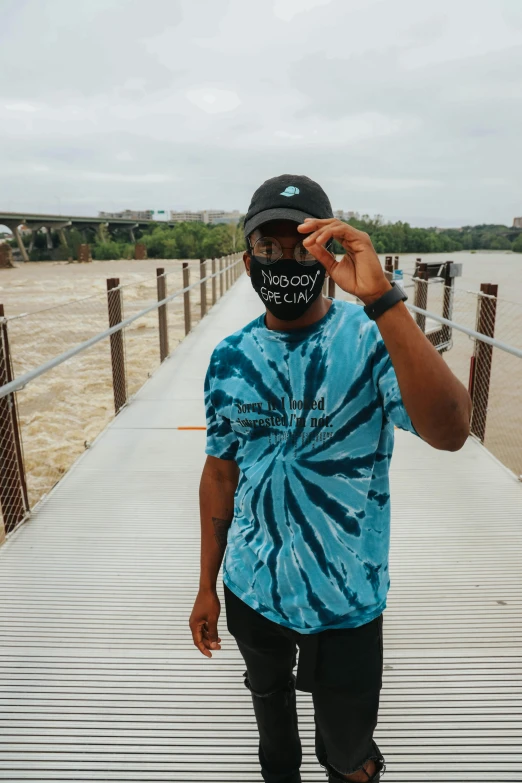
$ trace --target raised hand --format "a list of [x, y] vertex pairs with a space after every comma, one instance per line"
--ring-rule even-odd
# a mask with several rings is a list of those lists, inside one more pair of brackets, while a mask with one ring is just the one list
[[[298, 225], [298, 231], [304, 233], [309, 232], [309, 236], [302, 241], [304, 245], [324, 266], [328, 274], [340, 288], [362, 300], [364, 304], [368, 304], [383, 295], [391, 286], [385, 275], [369, 235], [336, 218], [322, 219], [306, 218], [304, 223]], [[339, 262], [323, 245], [332, 237], [338, 240], [347, 251]]]

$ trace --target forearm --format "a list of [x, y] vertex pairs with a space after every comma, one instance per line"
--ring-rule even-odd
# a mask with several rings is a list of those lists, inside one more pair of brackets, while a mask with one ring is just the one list
[[201, 527], [200, 589], [210, 589], [215, 590], [218, 575], [226, 548], [228, 531], [233, 518], [234, 496], [237, 485], [238, 470], [235, 463], [228, 465], [225, 472], [214, 466], [225, 461], [210, 458], [206, 464], [201, 477], [199, 492]]
[[415, 322], [404, 302], [399, 302], [377, 318], [376, 322], [394, 367], [404, 405], [415, 427], [423, 439], [436, 448], [447, 450], [459, 450], [468, 436], [472, 402], [467, 390], [452, 372], [438, 352]]

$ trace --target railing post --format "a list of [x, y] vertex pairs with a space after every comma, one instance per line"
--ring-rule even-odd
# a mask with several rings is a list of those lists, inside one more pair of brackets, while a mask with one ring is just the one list
[[219, 277], [220, 291], [220, 299], [223, 295], [224, 291], [224, 280], [223, 267], [224, 269], [223, 261], [223, 257], [219, 257], [219, 269], [220, 273]]
[[[167, 305], [165, 304], [158, 307], [159, 336], [160, 350], [160, 364], [167, 357], [169, 352], [168, 339]], [[157, 280], [157, 291], [158, 301], [161, 301], [167, 297], [166, 288], [166, 280], [164, 268], [156, 268]]]
[[[471, 357], [469, 391], [473, 404], [470, 431], [483, 443], [485, 436], [488, 404], [492, 361], [493, 346], [476, 339], [473, 356]], [[477, 308], [476, 331], [490, 337], [494, 337], [498, 289], [497, 284], [481, 284], [480, 289], [482, 293], [491, 295], [496, 298], [491, 298], [477, 295]]]
[[[455, 277], [451, 275], [453, 261], [450, 260], [445, 263], [443, 272], [444, 280], [443, 305], [442, 312], [442, 317], [451, 320], [452, 316], [453, 307], [454, 287]], [[441, 343], [443, 344], [449, 342], [452, 336], [452, 330], [450, 326], [443, 324], [441, 327]], [[448, 348], [443, 348], [442, 351], [448, 350]]]
[[[206, 281], [200, 283], [200, 296], [201, 314], [201, 318], [203, 318], [207, 311], [207, 301], [206, 292], [207, 294], [206, 285]], [[206, 275], [206, 259], [201, 257], [200, 262], [200, 280], [203, 281]]]
[[393, 263], [392, 256], [386, 256], [385, 259], [385, 265], [384, 274], [388, 281], [391, 281], [393, 278]]
[[[0, 542], [24, 519], [26, 511], [30, 509], [21, 446], [21, 442], [15, 392], [0, 398], [0, 508], [2, 517], [0, 521]], [[0, 387], [12, 381], [13, 377], [7, 328], [7, 324], [4, 319], [1, 324], [0, 339]], [[4, 318], [4, 306], [0, 303], [0, 318]]]
[[215, 278], [216, 270], [216, 258], [212, 257], [211, 265], [212, 275], [212, 305], [215, 305], [216, 301], [216, 276]]
[[[113, 386], [115, 410], [116, 416], [119, 411], [126, 403], [127, 398], [126, 389], [126, 378], [123, 339], [123, 334], [121, 329], [110, 335], [110, 340]], [[119, 288], [119, 278], [108, 278], [107, 283], [109, 326], [112, 327], [122, 322], [122, 294]]]
[[[451, 274], [452, 261], [448, 261], [443, 264], [444, 269], [443, 274], [444, 282], [443, 295], [442, 316], [450, 321], [452, 317], [452, 312], [454, 285], [454, 278]], [[440, 353], [449, 350], [449, 344], [452, 334], [452, 328], [446, 324], [442, 324], [437, 328], [431, 331], [425, 336]]]
[[[419, 278], [414, 281], [414, 305], [419, 308], [425, 310], [427, 309], [427, 297], [428, 277], [427, 264], [421, 262], [421, 259], [417, 259], [414, 277]], [[415, 313], [415, 319], [417, 324], [424, 333], [426, 329], [426, 316], [419, 313]]]
[[398, 265], [399, 263], [399, 257], [397, 254], [394, 258], [393, 265], [393, 269], [396, 270], [400, 267]]
[[[184, 303], [184, 312], [185, 334], [186, 335], [191, 331], [191, 320], [190, 297], [190, 291], [185, 291], [183, 295]], [[183, 288], [187, 288], [190, 284], [190, 271], [188, 262], [182, 262], [183, 284]]]

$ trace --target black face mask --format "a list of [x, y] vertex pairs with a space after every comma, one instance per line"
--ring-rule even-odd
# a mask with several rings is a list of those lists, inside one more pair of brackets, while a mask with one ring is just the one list
[[305, 266], [292, 259], [281, 259], [269, 265], [262, 264], [251, 254], [250, 275], [252, 285], [266, 307], [274, 316], [282, 320], [295, 320], [304, 314], [321, 293], [326, 273], [325, 267], [319, 262], [311, 266]]

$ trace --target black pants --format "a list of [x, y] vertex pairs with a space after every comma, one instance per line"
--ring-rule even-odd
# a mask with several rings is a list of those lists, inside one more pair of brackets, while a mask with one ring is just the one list
[[[383, 665], [383, 614], [363, 626], [355, 628], [328, 630], [313, 634], [303, 634], [273, 622], [251, 608], [237, 596], [223, 582], [228, 632], [234, 637], [246, 665], [244, 685], [250, 690], [259, 734], [259, 758], [263, 778], [266, 783], [301, 783], [300, 770], [302, 755], [296, 707], [296, 689], [310, 691], [313, 699], [315, 730], [315, 753], [319, 763], [327, 769], [330, 781], [343, 780], [339, 775], [351, 774], [361, 768], [368, 759], [385, 760], [373, 738], [373, 732], [377, 724]], [[297, 677], [292, 673], [296, 662], [296, 644], [300, 649]]]

